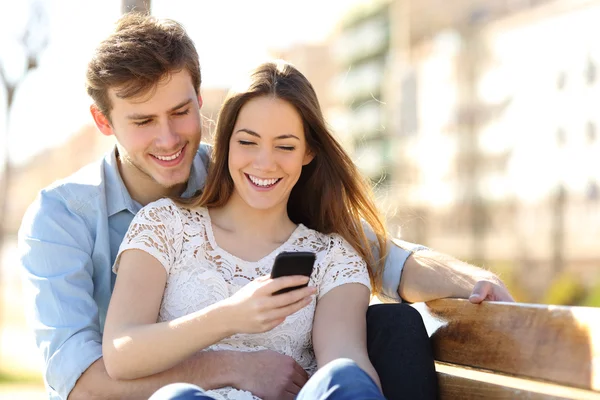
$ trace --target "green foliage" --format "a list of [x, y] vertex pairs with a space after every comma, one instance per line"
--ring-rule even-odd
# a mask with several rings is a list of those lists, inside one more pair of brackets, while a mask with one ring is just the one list
[[596, 307], [600, 307], [600, 279], [588, 292], [586, 297], [584, 299], [581, 304], [583, 306]]
[[24, 384], [43, 385], [43, 382], [41, 374], [42, 373], [38, 374], [27, 371], [28, 372], [19, 372], [9, 371], [3, 368], [0, 368], [0, 385], [11, 384]]
[[557, 305], [581, 305], [586, 295], [586, 289], [577, 277], [570, 273], [564, 273], [555, 278], [545, 295], [542, 303]]

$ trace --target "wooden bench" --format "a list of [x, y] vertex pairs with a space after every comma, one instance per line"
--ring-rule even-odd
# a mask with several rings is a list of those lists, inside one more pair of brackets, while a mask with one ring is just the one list
[[445, 299], [413, 305], [422, 315], [432, 342], [438, 376], [441, 399], [600, 399], [600, 308], [555, 306], [514, 303], [489, 302], [478, 305], [470, 304], [467, 300]]

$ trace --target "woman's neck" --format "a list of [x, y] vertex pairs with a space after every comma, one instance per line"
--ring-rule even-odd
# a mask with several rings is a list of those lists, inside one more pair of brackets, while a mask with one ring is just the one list
[[285, 242], [296, 228], [296, 226], [288, 217], [286, 204], [282, 204], [270, 209], [262, 210], [251, 207], [234, 191], [228, 202], [224, 206], [217, 209], [211, 209], [211, 220], [221, 228], [234, 233], [241, 238], [260, 238], [272, 242]]

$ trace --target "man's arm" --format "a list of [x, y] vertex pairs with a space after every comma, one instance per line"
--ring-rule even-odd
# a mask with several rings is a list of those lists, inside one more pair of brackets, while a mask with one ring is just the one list
[[76, 380], [86, 368], [101, 356], [101, 338], [97, 305], [93, 297], [95, 286], [92, 278], [94, 271], [91, 255], [94, 244], [85, 222], [81, 217], [69, 211], [60, 197], [55, 193], [43, 192], [29, 208], [23, 220], [19, 234], [20, 266], [23, 272], [26, 313], [31, 322], [37, 345], [43, 354], [44, 364], [44, 378], [54, 398], [58, 397], [66, 399]]
[[207, 390], [219, 387], [228, 386], [233, 379], [233, 367], [238, 363], [243, 362], [236, 352], [203, 352], [176, 366], [167, 371], [144, 378], [135, 380], [117, 380], [111, 379], [106, 371], [103, 358], [98, 359], [83, 373], [70, 393], [68, 399], [73, 400], [104, 399], [147, 399], [156, 391], [167, 384], [179, 382], [193, 383]]
[[[291, 357], [272, 351], [267, 350], [252, 352], [221, 351], [209, 352], [200, 352], [186, 361], [166, 371], [144, 378], [133, 380], [114, 380], [109, 377], [102, 358], [98, 359], [82, 374], [69, 396], [68, 400], [93, 400], [148, 399], [156, 390], [170, 383], [183, 382], [196, 384], [206, 390], [222, 387], [230, 386], [249, 391], [266, 400], [280, 399], [291, 387], [295, 387], [299, 377], [298, 369], [304, 371]], [[303, 386], [308, 377], [301, 377]]]
[[398, 293], [401, 298], [409, 302], [422, 302], [442, 298], [452, 297], [457, 298], [467, 298], [473, 303], [479, 303], [485, 300], [500, 301], [514, 301], [503, 282], [493, 273], [461, 261], [453, 257], [430, 250], [421, 250], [413, 253], [406, 259], [398, 288]]

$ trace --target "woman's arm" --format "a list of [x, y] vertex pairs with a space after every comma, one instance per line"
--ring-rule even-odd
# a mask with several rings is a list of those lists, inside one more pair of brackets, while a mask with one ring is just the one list
[[104, 331], [103, 348], [104, 363], [109, 376], [114, 379], [135, 379], [164, 371], [187, 359], [195, 353], [235, 333], [255, 333], [267, 331], [283, 322], [288, 315], [292, 314], [308, 304], [315, 289], [308, 287], [276, 296], [271, 293], [286, 287], [301, 285], [307, 282], [309, 278], [302, 276], [292, 276], [275, 279], [259, 278], [248, 284], [231, 297], [172, 321], [156, 323], [167, 277], [165, 269], [157, 259], [142, 250], [132, 249], [123, 252], [120, 257], [117, 279], [109, 307]]
[[313, 345], [319, 368], [331, 361], [340, 358], [349, 358], [356, 362], [364, 371], [372, 377], [379, 387], [381, 386], [378, 376], [368, 357], [366, 338], [366, 315], [370, 297], [370, 289], [360, 283], [348, 283], [336, 287], [325, 294], [317, 303], [313, 326]]
[[164, 291], [167, 275], [165, 269], [156, 258], [141, 250], [133, 249], [121, 253], [117, 279], [108, 310], [103, 339], [103, 356], [107, 372], [114, 379], [133, 379], [150, 375], [167, 370], [191, 356], [196, 352], [232, 334], [226, 323], [226, 316], [216, 307], [210, 307], [169, 322], [156, 323]]

